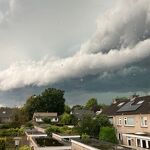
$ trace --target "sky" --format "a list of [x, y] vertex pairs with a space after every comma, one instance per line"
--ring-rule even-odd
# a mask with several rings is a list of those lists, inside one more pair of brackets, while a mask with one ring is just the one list
[[142, 95], [150, 95], [150, 36], [150, 0], [132, 0], [128, 1], [120, 0], [60, 0], [10, 0], [0, 0], [0, 76], [0, 106], [18, 106], [23, 105], [28, 97], [34, 94], [40, 94], [46, 88], [53, 87], [65, 90], [66, 103], [70, 105], [80, 104], [84, 104], [89, 98], [93, 97], [97, 98], [99, 102], [108, 104], [117, 96], [122, 97], [131, 95], [135, 93]]

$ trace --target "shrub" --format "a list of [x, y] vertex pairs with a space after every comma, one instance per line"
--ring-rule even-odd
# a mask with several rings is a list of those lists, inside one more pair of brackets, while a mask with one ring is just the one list
[[55, 126], [53, 125], [49, 125], [51, 126], [47, 128], [46, 131], [47, 135], [50, 136], [53, 134], [51, 133], [61, 133], [61, 131], [60, 127]]
[[44, 118], [42, 119], [44, 123], [49, 124], [51, 123], [51, 119], [46, 117], [47, 118]]
[[20, 136], [24, 134], [24, 129], [22, 128], [18, 129], [20, 128], [12, 128], [8, 129], [4, 129], [0, 130], [0, 135], [1, 137], [8, 136]]
[[31, 148], [29, 146], [25, 145], [21, 147], [20, 146], [19, 150], [31, 150]]
[[113, 143], [118, 143], [115, 130], [113, 127], [102, 127], [100, 130], [100, 132], [99, 139], [105, 141]]
[[6, 139], [4, 138], [0, 138], [0, 150], [5, 150], [6, 148], [5, 147], [6, 143]]
[[85, 133], [81, 135], [81, 139], [84, 143], [88, 143], [90, 138], [89, 135], [88, 135]]

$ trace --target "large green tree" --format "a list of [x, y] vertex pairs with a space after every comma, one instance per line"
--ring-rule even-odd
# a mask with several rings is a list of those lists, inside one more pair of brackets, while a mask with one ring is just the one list
[[109, 121], [108, 117], [103, 115], [100, 115], [93, 118], [91, 116], [87, 115], [85, 116], [84, 116], [82, 120], [79, 122], [79, 126], [78, 129], [81, 135], [84, 133], [85, 133], [91, 136], [92, 137], [98, 138], [99, 134], [100, 131], [102, 127], [109, 126], [107, 127], [112, 127], [111, 123]]
[[31, 119], [33, 115], [34, 112], [57, 112], [59, 115], [63, 113], [64, 111], [65, 102], [64, 95], [64, 91], [58, 89], [52, 88], [47, 88], [49, 89], [45, 89], [45, 90], [42, 94], [38, 96], [34, 95], [30, 97], [29, 98], [26, 102], [25, 106], [24, 104], [24, 109], [27, 114], [28, 118]]
[[96, 98], [92, 98], [88, 100], [85, 106], [86, 109], [92, 110], [96, 107], [98, 106], [97, 99]]

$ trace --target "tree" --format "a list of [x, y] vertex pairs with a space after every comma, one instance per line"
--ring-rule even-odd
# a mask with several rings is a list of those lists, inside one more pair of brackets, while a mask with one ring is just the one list
[[112, 127], [112, 125], [109, 120], [107, 116], [103, 115], [100, 115], [96, 116], [93, 120], [93, 124], [92, 122], [93, 125], [91, 129], [91, 134], [92, 132], [91, 136], [94, 137], [98, 138], [99, 134], [100, 131], [102, 127], [109, 126], [107, 127]]
[[86, 115], [79, 123], [79, 125], [78, 129], [80, 134], [86, 133], [87, 134], [91, 136], [92, 137], [97, 138], [99, 137], [99, 133], [102, 127], [103, 127], [107, 126], [112, 127], [111, 123], [109, 121], [108, 117], [103, 115], [95, 116], [97, 117], [93, 118], [90, 116]]
[[92, 98], [88, 100], [85, 106], [86, 109], [92, 110], [96, 107], [98, 106], [97, 99], [93, 98]]
[[42, 94], [38, 96], [34, 95], [30, 97], [29, 98], [26, 102], [25, 106], [24, 104], [24, 109], [27, 114], [27, 115], [30, 121], [31, 118], [32, 120], [33, 113], [36, 112], [57, 112], [59, 115], [63, 113], [64, 111], [64, 105], [65, 101], [64, 96], [64, 91], [58, 89], [52, 88], [47, 88], [49, 89], [45, 89], [45, 90]]
[[83, 117], [83, 118], [79, 123], [79, 128], [78, 129], [80, 134], [83, 135], [81, 134], [85, 133], [89, 135], [93, 134], [91, 132], [91, 131], [93, 124], [93, 120], [91, 116], [87, 115]]
[[61, 117], [61, 123], [66, 125], [70, 124], [71, 120], [71, 115], [66, 113], [64, 113]]
[[83, 109], [83, 106], [81, 105], [74, 105], [72, 108], [72, 110], [78, 109], [79, 110]]
[[102, 127], [100, 133], [99, 137], [100, 139], [101, 140], [113, 143], [116, 143], [114, 144], [118, 143], [115, 130], [113, 127]]
[[69, 114], [71, 112], [71, 108], [67, 105], [65, 105], [65, 112]]

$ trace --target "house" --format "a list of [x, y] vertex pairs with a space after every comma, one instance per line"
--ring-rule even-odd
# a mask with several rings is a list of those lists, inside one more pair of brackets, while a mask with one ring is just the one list
[[56, 112], [37, 112], [33, 114], [33, 120], [36, 122], [43, 122], [44, 117], [45, 118], [47, 118], [51, 119], [51, 122], [56, 123], [58, 122], [58, 116]]
[[72, 113], [78, 120], [82, 120], [84, 117], [85, 116], [90, 115], [88, 116], [94, 117], [95, 115], [94, 111], [89, 110], [85, 109], [75, 109], [71, 111], [71, 115]]
[[14, 109], [12, 108], [5, 107], [1, 107], [0, 110], [0, 123], [8, 123], [12, 122], [13, 118]]
[[136, 95], [135, 95], [128, 99], [118, 99], [114, 100], [110, 107], [103, 111], [103, 114], [106, 114], [110, 119], [116, 129], [118, 139], [121, 144], [126, 145], [130, 147], [135, 148], [140, 147], [150, 149], [150, 96], [146, 96], [140, 97]]

